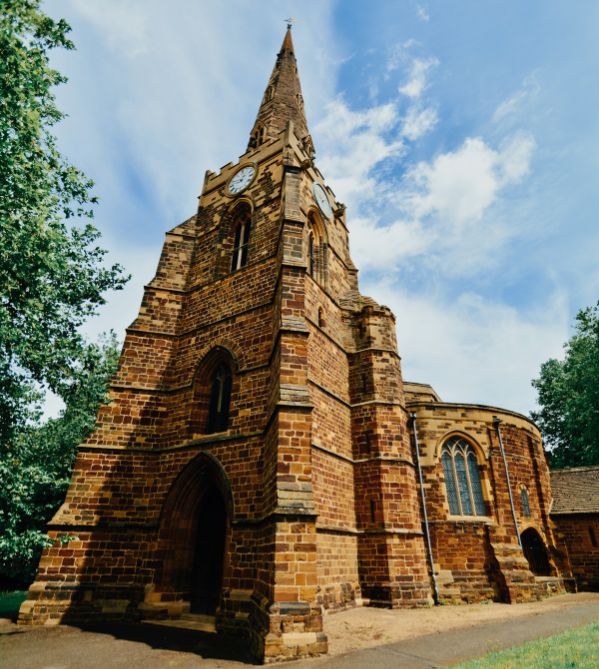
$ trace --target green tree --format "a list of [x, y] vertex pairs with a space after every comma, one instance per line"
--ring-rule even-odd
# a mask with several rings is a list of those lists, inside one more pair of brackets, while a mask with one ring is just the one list
[[94, 428], [97, 410], [105, 399], [107, 383], [116, 370], [119, 356], [118, 343], [113, 333], [98, 344], [88, 345], [73, 371], [65, 397], [66, 405], [58, 418], [49, 420], [41, 426], [30, 426], [23, 429], [15, 437], [0, 461], [0, 574], [26, 585], [33, 577], [41, 551], [48, 543], [45, 526], [63, 501], [68, 485], [77, 447]]
[[599, 465], [599, 303], [595, 306], [580, 310], [576, 317], [575, 333], [565, 345], [565, 356], [563, 360], [550, 359], [541, 366], [540, 376], [531, 383], [537, 390], [540, 410], [531, 414], [539, 426], [550, 451], [552, 468], [593, 465]]
[[36, 403], [41, 397], [40, 389], [46, 387], [66, 399], [79, 366], [87, 354], [85, 341], [79, 331], [80, 326], [104, 301], [103, 292], [121, 288], [127, 279], [119, 265], [104, 266], [105, 251], [96, 245], [100, 232], [90, 224], [76, 225], [71, 222], [79, 217], [92, 218], [92, 206], [96, 201], [91, 192], [93, 183], [59, 153], [51, 128], [65, 116], [55, 105], [54, 87], [67, 79], [49, 66], [49, 52], [55, 48], [73, 49], [73, 43], [67, 37], [71, 27], [62, 19], [54, 20], [40, 12], [40, 0], [0, 0], [0, 455], [22, 427], [35, 416]]

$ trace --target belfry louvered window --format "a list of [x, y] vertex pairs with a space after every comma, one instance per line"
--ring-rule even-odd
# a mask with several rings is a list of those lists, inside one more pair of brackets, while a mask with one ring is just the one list
[[231, 271], [235, 271], [247, 265], [248, 257], [248, 252], [251, 223], [251, 216], [249, 208], [243, 207], [236, 215], [234, 223], [234, 228], [235, 232], [234, 243], [231, 266]]
[[224, 431], [228, 428], [231, 395], [232, 381], [232, 375], [230, 369], [226, 364], [222, 363], [216, 370], [212, 379], [206, 433], [212, 433]]
[[477, 515], [485, 515], [486, 511], [477, 459], [472, 447], [465, 439], [454, 437], [448, 440], [443, 447], [441, 459], [450, 514], [470, 516]]

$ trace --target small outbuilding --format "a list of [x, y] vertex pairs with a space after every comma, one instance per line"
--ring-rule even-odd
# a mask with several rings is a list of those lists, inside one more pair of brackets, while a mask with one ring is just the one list
[[551, 485], [553, 496], [553, 502], [550, 514], [566, 547], [571, 567], [578, 589], [599, 591], [599, 466], [555, 470], [551, 472]]

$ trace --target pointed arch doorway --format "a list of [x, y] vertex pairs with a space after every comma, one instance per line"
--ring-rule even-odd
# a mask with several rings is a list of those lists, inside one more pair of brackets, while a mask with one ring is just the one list
[[232, 497], [229, 483], [221, 464], [210, 455], [203, 454], [193, 459], [182, 471], [172, 485], [163, 507], [157, 552], [158, 562], [156, 589], [161, 592], [163, 599], [188, 603], [190, 612], [214, 615], [220, 602], [227, 561], [227, 546], [232, 508]]
[[195, 531], [195, 539], [194, 556], [190, 581], [190, 612], [195, 613], [214, 614], [218, 605], [222, 588], [227, 520], [225, 504], [220, 493], [214, 486], [210, 486], [203, 495], [197, 515], [197, 527]]
[[533, 528], [527, 528], [521, 535], [521, 542], [523, 553], [529, 564], [530, 571], [536, 576], [550, 576], [552, 571], [548, 556], [547, 550], [541, 537], [537, 531]]

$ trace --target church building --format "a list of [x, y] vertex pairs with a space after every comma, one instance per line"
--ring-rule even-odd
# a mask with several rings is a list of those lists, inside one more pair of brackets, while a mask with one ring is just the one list
[[287, 29], [244, 153], [236, 162], [206, 173], [196, 214], [167, 233], [155, 276], [146, 288], [138, 316], [128, 328], [118, 368], [92, 434], [80, 447], [66, 500], [48, 526], [55, 543], [43, 553], [36, 578], [20, 611], [20, 624], [113, 620], [210, 619], [218, 632], [244, 636], [257, 658], [268, 662], [328, 652], [322, 618], [330, 612], [353, 606], [419, 607], [441, 602], [525, 601], [563, 590], [570, 574], [550, 517], [551, 493], [548, 468], [538, 428], [526, 416], [494, 407], [444, 402], [429, 385], [403, 381], [393, 312], [359, 292], [358, 271], [350, 257], [346, 213], [316, 165], [314, 147], [307, 125], [291, 34]]

